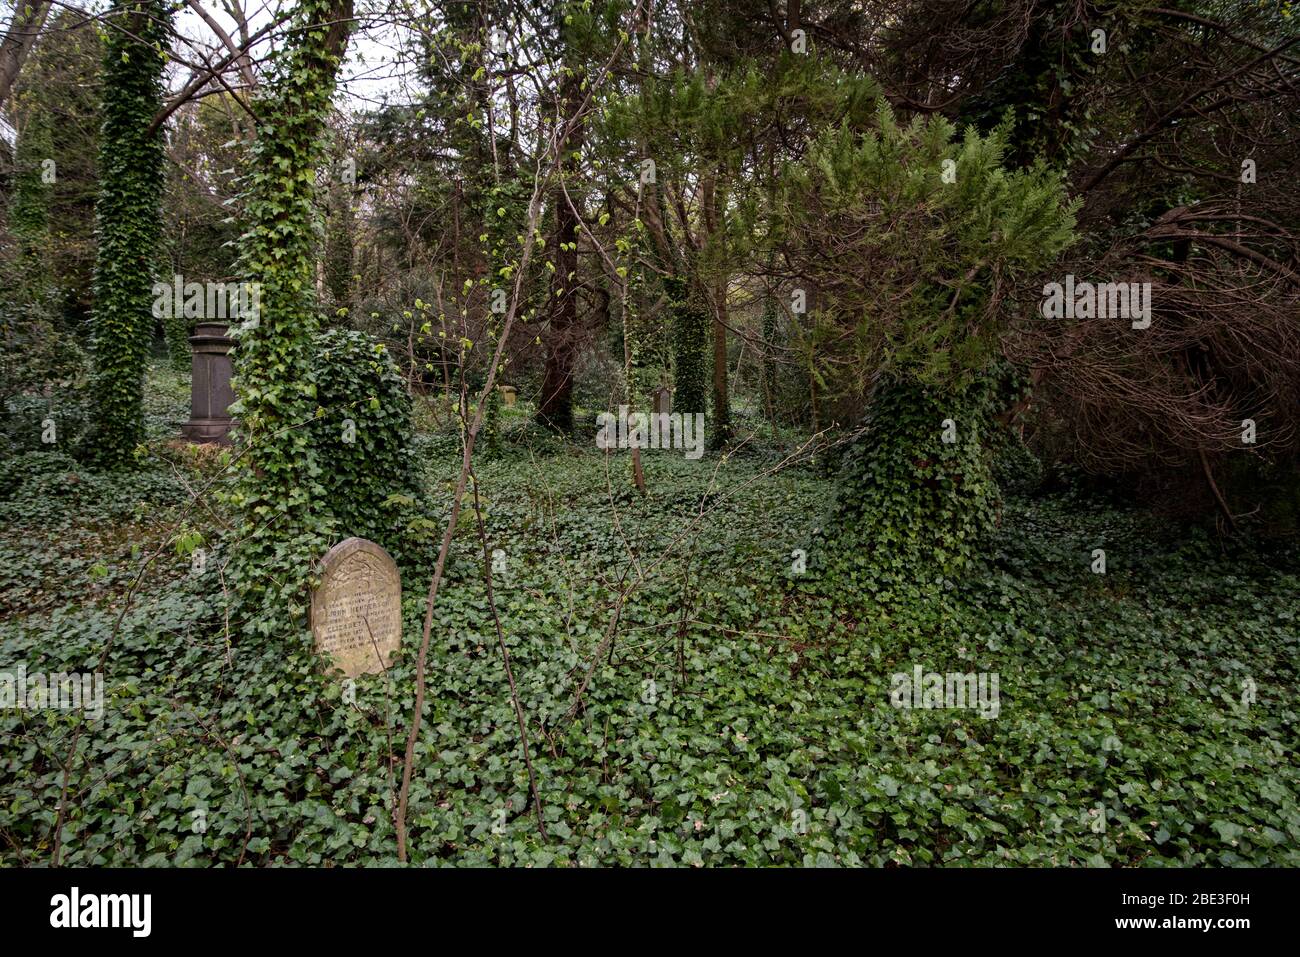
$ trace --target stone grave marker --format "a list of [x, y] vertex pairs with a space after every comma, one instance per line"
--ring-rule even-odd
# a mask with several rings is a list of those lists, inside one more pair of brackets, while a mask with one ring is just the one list
[[653, 390], [652, 394], [653, 398], [653, 406], [655, 414], [670, 414], [672, 403], [672, 392], [665, 386], [662, 385]]
[[182, 435], [191, 442], [231, 444], [229, 434], [232, 424], [232, 418], [226, 409], [236, 400], [231, 383], [232, 375], [231, 353], [236, 341], [228, 335], [227, 323], [221, 322], [199, 322], [195, 328], [195, 334], [189, 338], [192, 350], [192, 408], [190, 420], [182, 427]]
[[394, 561], [382, 547], [368, 540], [352, 537], [334, 545], [322, 560], [321, 582], [312, 595], [310, 620], [316, 652], [326, 656], [349, 677], [383, 671], [390, 665], [401, 638], [401, 588], [399, 571]]

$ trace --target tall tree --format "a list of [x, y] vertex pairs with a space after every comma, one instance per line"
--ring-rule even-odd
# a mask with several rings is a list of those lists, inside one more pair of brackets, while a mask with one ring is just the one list
[[99, 165], [100, 187], [96, 210], [97, 249], [94, 284], [95, 298], [93, 334], [93, 425], [87, 437], [91, 456], [103, 466], [118, 467], [128, 464], [143, 432], [143, 378], [153, 324], [151, 287], [154, 256], [160, 232], [160, 201], [164, 184], [161, 134], [148, 130], [162, 99], [161, 77], [170, 27], [170, 8], [163, 0], [116, 0], [107, 19], [109, 30], [104, 69], [103, 124]]
[[236, 360], [236, 412], [248, 445], [234, 499], [244, 514], [243, 532], [233, 575], [235, 585], [251, 606], [257, 629], [268, 634], [300, 621], [305, 613], [311, 565], [326, 548], [334, 529], [320, 478], [322, 467], [308, 427], [317, 408], [311, 341], [319, 325], [316, 290], [317, 219], [315, 173], [323, 157], [328, 113], [352, 18], [352, 0], [302, 0], [257, 104], [257, 135], [250, 149], [248, 183], [242, 200], [248, 225], [242, 238], [240, 269], [244, 280], [260, 291], [258, 312], [240, 328]]
[[16, 0], [13, 20], [0, 46], [0, 105], [4, 104], [18, 78], [22, 67], [43, 27], [51, 6], [50, 0]]
[[577, 329], [578, 243], [581, 218], [579, 207], [578, 176], [584, 131], [579, 111], [584, 98], [584, 73], [578, 56], [574, 15], [566, 1], [556, 5], [556, 23], [561, 50], [559, 83], [552, 120], [561, 131], [560, 153], [565, 157], [551, 199], [555, 223], [555, 246], [545, 363], [538, 412], [539, 422], [565, 434], [573, 430], [573, 384]]

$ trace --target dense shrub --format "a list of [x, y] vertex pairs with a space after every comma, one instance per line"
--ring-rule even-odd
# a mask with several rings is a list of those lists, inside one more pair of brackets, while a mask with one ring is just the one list
[[18, 289], [6, 289], [2, 295], [9, 301], [0, 302], [0, 395], [11, 395], [27, 389], [40, 388], [50, 382], [80, 378], [86, 372], [87, 354], [51, 299], [43, 294], [24, 302]]
[[378, 542], [396, 557], [406, 551], [403, 539], [417, 487], [411, 439], [411, 399], [404, 380], [383, 344], [361, 332], [337, 329], [316, 335], [313, 356], [316, 370], [317, 399], [322, 412], [312, 425], [312, 439], [322, 471], [321, 482], [339, 536], [361, 536]]

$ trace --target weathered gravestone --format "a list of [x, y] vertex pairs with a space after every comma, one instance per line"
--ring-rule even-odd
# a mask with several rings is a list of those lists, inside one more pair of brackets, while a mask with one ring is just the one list
[[655, 414], [670, 414], [672, 403], [672, 392], [665, 386], [662, 385], [653, 390], [652, 394], [653, 398], [653, 406]]
[[322, 561], [321, 582], [313, 594], [311, 606], [311, 625], [317, 652], [329, 657], [334, 665], [350, 677], [383, 671], [390, 665], [401, 638], [401, 595], [400, 574], [394, 561], [382, 547], [371, 541], [352, 537], [332, 547]]
[[506, 385], [499, 386], [499, 388], [505, 407], [514, 407], [517, 400], [517, 391], [514, 386]]

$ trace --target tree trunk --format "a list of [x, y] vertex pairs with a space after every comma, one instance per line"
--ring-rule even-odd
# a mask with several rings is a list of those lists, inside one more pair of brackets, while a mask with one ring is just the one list
[[674, 356], [674, 411], [680, 411], [683, 415], [707, 412], [708, 374], [706, 364], [709, 330], [709, 316], [700, 302], [700, 292], [693, 283], [680, 277], [669, 277], [664, 281], [671, 301]]
[[0, 108], [4, 105], [45, 22], [51, 5], [49, 1], [29, 3], [24, 0], [16, 0], [13, 20], [8, 31], [0, 45]]
[[[126, 467], [133, 462], [135, 448], [143, 436], [143, 382], [154, 323], [151, 266], [161, 232], [160, 206], [164, 183], [162, 138], [148, 129], [148, 120], [161, 101], [168, 12], [161, 0], [117, 1], [109, 12], [114, 22], [105, 47], [103, 122], [99, 166], [99, 191], [96, 202], [96, 250], [93, 327], [92, 426], [86, 437], [87, 452], [101, 467]], [[182, 304], [172, 303], [173, 315]]]
[[[713, 448], [723, 448], [730, 439], [730, 415], [728, 389], [727, 326], [728, 317], [727, 298], [727, 277], [720, 269], [711, 279], [711, 295], [713, 310], [713, 362], [712, 381], [713, 401], [709, 445]], [[711, 176], [706, 184], [704, 197], [706, 228], [709, 242], [721, 242], [721, 199], [714, 180]]]
[[583, 136], [581, 123], [574, 121], [582, 101], [581, 79], [576, 71], [570, 70], [563, 83], [561, 91], [561, 122], [573, 125], [560, 150], [567, 157], [563, 162], [561, 183], [555, 187], [552, 200], [556, 216], [555, 272], [552, 281], [550, 312], [545, 365], [537, 419], [543, 425], [561, 433], [571, 433], [574, 427], [572, 403], [573, 375], [577, 330], [577, 297], [576, 293], [578, 262], [577, 248], [580, 220], [575, 206], [579, 200], [572, 190], [578, 180], [578, 164], [572, 155], [581, 148]]
[[831, 529], [837, 560], [853, 565], [877, 564], [901, 573], [958, 572], [978, 556], [981, 545], [996, 525], [999, 493], [990, 471], [986, 443], [990, 428], [988, 405], [978, 384], [961, 392], [940, 390], [903, 379], [879, 382], [867, 407], [866, 430], [846, 453], [838, 478], [840, 490]]

